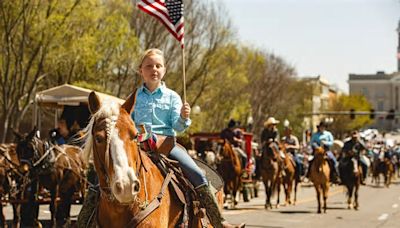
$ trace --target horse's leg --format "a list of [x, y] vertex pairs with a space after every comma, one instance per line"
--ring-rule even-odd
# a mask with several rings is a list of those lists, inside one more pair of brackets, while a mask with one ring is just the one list
[[286, 196], [287, 200], [287, 202], [290, 206], [292, 202], [291, 201], [291, 194], [293, 186], [293, 182], [294, 180], [292, 177], [289, 181], [287, 188], [287, 198]]
[[67, 187], [60, 191], [60, 202], [57, 206], [56, 213], [57, 226], [61, 226], [61, 227], [70, 225], [68, 223], [72, 201], [71, 201], [74, 191], [75, 190], [71, 187]]
[[318, 208], [317, 213], [321, 213], [321, 197], [320, 186], [316, 185], [313, 186], [315, 186], [316, 194], [317, 192], [316, 197], [317, 195]]
[[298, 181], [295, 177], [294, 195], [294, 198], [293, 205], [296, 205], [297, 199], [297, 193]]
[[6, 220], [3, 210], [3, 205], [4, 204], [0, 203], [0, 227], [7, 227]]
[[347, 198], [348, 209], [351, 209], [352, 198], [353, 190], [353, 186], [351, 186], [351, 183], [347, 183], [346, 187], [347, 189], [347, 194], [348, 200]]
[[358, 210], [359, 206], [358, 199], [358, 193], [359, 187], [360, 185], [358, 181], [354, 187], [354, 209], [357, 210]]
[[276, 208], [279, 208], [280, 204], [280, 198], [281, 182], [279, 177], [278, 177], [272, 186], [273, 187], [272, 190], [272, 192], [275, 188], [276, 186], [277, 194], [277, 199]]
[[20, 204], [16, 203], [14, 204], [12, 204], [13, 210], [13, 227], [18, 228], [20, 225]]
[[329, 182], [327, 182], [327, 183], [323, 185], [322, 189], [323, 193], [324, 209], [324, 213], [326, 213], [327, 207], [327, 200], [329, 189]]
[[50, 190], [51, 199], [49, 207], [50, 208], [51, 216], [51, 227], [55, 227], [56, 225], [56, 217], [57, 209], [56, 202], [58, 191], [58, 187], [55, 187]]
[[266, 196], [265, 209], [268, 209], [268, 207], [271, 207], [271, 187], [270, 180], [266, 180], [264, 183], [265, 187]]

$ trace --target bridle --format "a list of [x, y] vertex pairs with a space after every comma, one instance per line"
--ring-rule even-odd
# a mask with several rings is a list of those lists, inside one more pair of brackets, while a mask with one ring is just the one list
[[[35, 137], [33, 137], [31, 142], [33, 150], [33, 157], [31, 158], [20, 158], [20, 162], [23, 163], [27, 164], [31, 167], [30, 168], [34, 169], [40, 165], [47, 157], [47, 156], [52, 155], [52, 152], [54, 148], [54, 145], [49, 145], [48, 143], [44, 142], [43, 142], [39, 139]], [[44, 146], [45, 151], [43, 151], [42, 155], [40, 155], [39, 148], [41, 148], [40, 145], [41, 143], [43, 148]]]
[[[104, 156], [104, 163], [102, 159], [99, 159], [100, 162], [100, 167], [99, 167], [101, 171], [104, 175], [106, 183], [106, 186], [102, 186], [99, 183], [100, 194], [103, 198], [110, 202], [125, 205], [130, 205], [133, 203], [138, 203], [139, 208], [144, 208], [148, 205], [147, 188], [146, 183], [144, 183], [145, 193], [146, 198], [144, 202], [140, 202], [140, 200], [136, 196], [132, 202], [122, 203], [117, 200], [111, 190], [111, 179], [108, 174], [107, 170], [109, 170], [110, 164], [110, 157], [111, 155], [110, 150], [111, 138], [115, 128], [118, 117], [117, 116], [113, 116], [105, 119], [106, 123], [106, 148]], [[138, 178], [140, 177], [141, 171], [143, 169], [147, 172], [146, 168], [143, 164], [142, 154], [140, 148], [140, 143], [138, 139], [139, 135], [137, 132], [132, 139], [136, 145], [138, 153], [139, 159], [136, 159], [136, 169], [135, 173]], [[98, 158], [100, 158], [100, 153], [93, 144], [93, 149], [96, 154]], [[94, 121], [91, 134], [94, 135], [94, 129], [95, 123]], [[145, 175], [142, 177], [145, 178]]]

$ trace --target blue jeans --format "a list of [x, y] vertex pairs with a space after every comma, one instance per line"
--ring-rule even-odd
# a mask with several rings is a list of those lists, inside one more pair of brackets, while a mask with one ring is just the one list
[[296, 169], [299, 176], [301, 176], [303, 172], [303, 165], [302, 161], [296, 153], [295, 152], [293, 157], [296, 164]]
[[184, 174], [189, 180], [195, 188], [197, 188], [204, 185], [208, 185], [208, 181], [207, 181], [206, 177], [202, 171], [194, 161], [188, 154], [184, 149], [178, 146], [175, 146], [171, 151], [169, 157], [171, 159], [176, 160], [179, 162], [180, 166], [182, 169]]

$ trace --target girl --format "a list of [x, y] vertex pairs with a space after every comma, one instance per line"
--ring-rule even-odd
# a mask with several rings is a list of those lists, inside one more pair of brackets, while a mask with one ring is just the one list
[[[190, 114], [191, 109], [189, 103], [182, 104], [181, 98], [175, 91], [168, 89], [162, 80], [166, 72], [165, 63], [163, 52], [158, 49], [150, 49], [145, 51], [139, 66], [139, 72], [143, 80], [143, 85], [138, 89], [135, 107], [132, 117], [136, 125], [144, 124], [151, 132], [160, 135], [176, 137], [176, 131], [181, 132], [188, 128], [191, 125]], [[234, 227], [224, 220], [218, 208], [215, 198], [209, 188], [207, 179], [200, 169], [184, 149], [175, 145], [169, 154], [169, 158], [179, 161], [179, 163], [184, 173], [191, 182], [202, 199], [211, 223], [215, 227]], [[243, 225], [238, 227], [245, 227]]]

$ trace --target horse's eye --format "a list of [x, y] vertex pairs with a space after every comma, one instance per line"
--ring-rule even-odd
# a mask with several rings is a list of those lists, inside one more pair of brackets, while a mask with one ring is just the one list
[[104, 142], [105, 142], [105, 137], [101, 135], [96, 135], [95, 138], [96, 143], [100, 144]]

